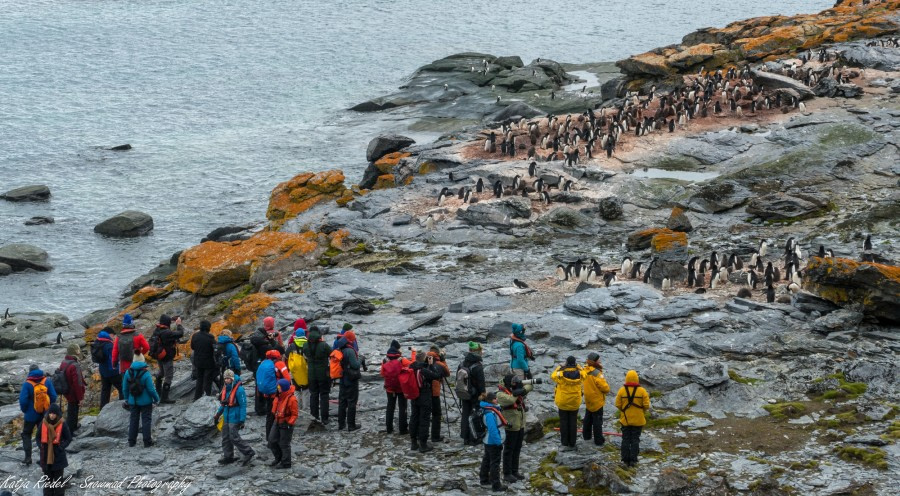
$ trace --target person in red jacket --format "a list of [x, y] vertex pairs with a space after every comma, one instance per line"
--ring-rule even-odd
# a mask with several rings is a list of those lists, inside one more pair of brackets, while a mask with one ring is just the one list
[[293, 434], [294, 425], [298, 417], [299, 410], [294, 388], [289, 379], [279, 379], [277, 387], [277, 394], [272, 405], [272, 412], [275, 416], [275, 423], [268, 436], [268, 446], [273, 454], [274, 460], [270, 465], [280, 469], [289, 469], [291, 465], [291, 442]]
[[121, 334], [117, 336], [113, 346], [112, 362], [119, 365], [119, 374], [124, 374], [131, 366], [135, 354], [146, 355], [150, 348], [149, 343], [143, 335], [135, 331], [132, 317], [130, 314], [126, 314], [123, 319], [123, 324]]
[[73, 343], [68, 346], [66, 355], [59, 368], [63, 370], [68, 388], [68, 392], [64, 395], [67, 401], [66, 423], [69, 427], [70, 431], [74, 434], [79, 427], [78, 423], [80, 404], [84, 397], [86, 383], [83, 376], [79, 361], [82, 356], [80, 348], [77, 344]]
[[402, 391], [399, 379], [401, 368], [409, 367], [416, 356], [416, 350], [411, 348], [411, 359], [403, 358], [400, 349], [400, 344], [397, 340], [393, 340], [384, 360], [380, 372], [384, 380], [384, 386], [387, 396], [386, 423], [386, 433], [393, 433], [394, 410], [399, 406], [399, 435], [408, 435], [407, 401]]

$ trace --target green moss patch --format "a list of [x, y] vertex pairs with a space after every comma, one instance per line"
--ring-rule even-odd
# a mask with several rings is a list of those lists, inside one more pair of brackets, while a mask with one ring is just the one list
[[661, 428], [672, 427], [691, 419], [693, 417], [680, 415], [678, 415], [660, 418], [648, 418], [645, 428]]
[[544, 493], [557, 494], [553, 487], [553, 481], [561, 482], [566, 485], [570, 494], [581, 496], [609, 494], [607, 491], [587, 488], [584, 483], [583, 470], [573, 470], [563, 466], [557, 465], [556, 460], [557, 452], [553, 451], [546, 456], [541, 460], [537, 469], [530, 474], [529, 481], [532, 490]]
[[860, 382], [851, 382], [847, 381], [843, 373], [839, 372], [814, 381], [819, 383], [825, 379], [836, 379], [840, 386], [836, 389], [825, 391], [820, 398], [824, 400], [837, 399], [852, 399], [864, 394], [867, 390], [867, 384]]
[[213, 313], [216, 314], [224, 312], [230, 308], [236, 302], [241, 300], [251, 294], [254, 289], [253, 285], [247, 284], [240, 288], [237, 293], [219, 302], [214, 308]]
[[843, 460], [860, 464], [876, 468], [880, 470], [886, 470], [888, 466], [886, 459], [886, 452], [880, 448], [868, 447], [844, 446], [838, 446], [833, 449], [834, 453]]
[[771, 416], [780, 420], [790, 418], [797, 418], [805, 414], [806, 407], [803, 403], [797, 402], [782, 402], [784, 403], [779, 403], [764, 405], [763, 408], [770, 413]]
[[763, 381], [760, 379], [752, 378], [740, 376], [737, 372], [732, 369], [729, 369], [728, 372], [729, 377], [734, 381], [738, 383], [752, 385]]

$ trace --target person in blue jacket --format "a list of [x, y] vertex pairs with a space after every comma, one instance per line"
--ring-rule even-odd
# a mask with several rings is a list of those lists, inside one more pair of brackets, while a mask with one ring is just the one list
[[226, 369], [233, 371], [235, 375], [240, 375], [242, 371], [240, 358], [237, 347], [233, 340], [233, 336], [231, 330], [225, 329], [218, 337], [218, 343], [225, 348], [224, 349], [228, 364]]
[[265, 359], [259, 365], [255, 374], [256, 386], [257, 394], [262, 397], [265, 410], [266, 419], [265, 426], [266, 439], [268, 439], [268, 435], [271, 428], [274, 423], [274, 414], [272, 411], [272, 406], [274, 398], [277, 394], [277, 388], [278, 374], [276, 368], [275, 361], [279, 359], [277, 350], [269, 350]]
[[[45, 376], [44, 372], [36, 365], [32, 365], [26, 379], [21, 388], [19, 398], [19, 406], [24, 415], [23, 430], [21, 434], [25, 456], [23, 462], [26, 466], [32, 464], [32, 438], [35, 430], [52, 404], [57, 402], [57, 394], [50, 377]], [[35, 387], [37, 386], [39, 393], [35, 402]], [[40, 407], [36, 410], [35, 405]]]
[[480, 468], [480, 484], [484, 486], [491, 485], [492, 491], [499, 492], [504, 491], [508, 488], [502, 484], [500, 478], [500, 469], [501, 457], [505, 435], [504, 429], [506, 422], [500, 411], [495, 392], [485, 393], [480, 403], [486, 432], [484, 439], [484, 453]]
[[526, 344], [525, 327], [521, 324], [514, 323], [511, 325], [512, 331], [510, 338], [510, 367], [513, 373], [523, 380], [532, 378], [528, 361], [534, 359], [534, 355], [530, 347]]
[[111, 391], [114, 387], [117, 390], [119, 399], [123, 398], [121, 386], [121, 375], [118, 369], [118, 365], [114, 366], [112, 360], [113, 341], [110, 333], [114, 331], [108, 327], [99, 332], [96, 341], [92, 346], [98, 346], [102, 348], [102, 353], [103, 357], [99, 364], [99, 370], [102, 385], [101, 388], [100, 407], [101, 409], [110, 401]]
[[241, 437], [239, 431], [244, 427], [247, 406], [246, 395], [239, 376], [231, 370], [226, 370], [224, 374], [224, 385], [219, 395], [220, 405], [213, 422], [218, 423], [220, 417], [224, 416], [222, 428], [222, 437], [223, 457], [218, 460], [218, 464], [229, 464], [238, 460], [233, 455], [236, 447], [243, 456], [241, 460], [242, 465], [247, 466], [256, 453]]
[[139, 422], [141, 427], [144, 446], [149, 447], [153, 445], [151, 437], [151, 425], [153, 405], [159, 404], [160, 398], [142, 355], [136, 354], [130, 368], [123, 375], [123, 381], [122, 388], [125, 400], [130, 410], [130, 419], [128, 435], [128, 445], [133, 448], [136, 444]]

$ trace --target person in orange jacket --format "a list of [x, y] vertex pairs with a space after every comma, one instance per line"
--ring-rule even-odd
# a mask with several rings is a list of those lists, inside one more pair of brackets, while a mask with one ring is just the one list
[[436, 346], [431, 346], [427, 355], [433, 357], [433, 363], [441, 369], [442, 377], [438, 380], [432, 381], [432, 403], [431, 436], [432, 442], [443, 442], [444, 440], [441, 434], [441, 422], [442, 418], [441, 401], [441, 392], [444, 379], [450, 376], [450, 369], [446, 363], [444, 353]]
[[275, 416], [275, 423], [268, 436], [268, 445], [274, 456], [274, 460], [271, 465], [279, 469], [291, 469], [291, 444], [295, 422], [298, 418], [299, 408], [294, 388], [289, 379], [279, 379], [277, 388], [278, 392], [273, 402], [272, 411]]

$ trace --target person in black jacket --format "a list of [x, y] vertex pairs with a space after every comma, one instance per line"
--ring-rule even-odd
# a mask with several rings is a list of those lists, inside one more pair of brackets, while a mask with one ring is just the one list
[[411, 417], [409, 429], [412, 441], [411, 450], [423, 453], [433, 450], [433, 446], [428, 442], [431, 423], [432, 407], [432, 382], [442, 378], [444, 371], [439, 365], [435, 364], [433, 356], [422, 353], [416, 355], [416, 360], [410, 367], [417, 375], [420, 388], [419, 396], [414, 400], [412, 400]]
[[469, 399], [461, 399], [461, 436], [466, 446], [478, 446], [481, 444], [475, 438], [474, 434], [471, 432], [469, 419], [472, 414], [474, 408], [478, 406], [480, 395], [486, 392], [484, 369], [482, 362], [482, 348], [480, 344], [476, 342], [468, 342], [469, 352], [465, 355], [463, 366], [467, 368], [469, 372]]
[[308, 330], [308, 340], [300, 352], [306, 357], [308, 365], [308, 375], [310, 395], [310, 413], [317, 420], [324, 424], [328, 424], [329, 412], [329, 397], [332, 383], [329, 368], [329, 356], [332, 350], [330, 346], [324, 342], [321, 331], [317, 326], [311, 326]]
[[[257, 367], [266, 357], [266, 353], [271, 350], [277, 350], [282, 356], [286, 355], [281, 336], [274, 328], [275, 320], [272, 316], [263, 318], [263, 327], [258, 329], [251, 335], [250, 340], [251, 345], [255, 348], [257, 360], [255, 364], [246, 364], [255, 375]], [[267, 415], [265, 398], [259, 392], [257, 387], [255, 392], [254, 407], [256, 414], [260, 416]]]
[[342, 430], [346, 426], [348, 431], [352, 432], [361, 428], [356, 422], [357, 405], [359, 394], [360, 364], [357, 353], [352, 346], [356, 339], [354, 332], [347, 330], [339, 341], [342, 354], [341, 366], [343, 372], [339, 384], [338, 430]]
[[63, 419], [59, 404], [53, 403], [50, 407], [47, 414], [40, 423], [35, 439], [39, 448], [41, 469], [48, 479], [48, 486], [54, 487], [44, 487], [43, 494], [53, 496], [65, 494], [64, 469], [68, 466], [66, 449], [73, 438], [68, 426]]
[[212, 395], [212, 384], [217, 371], [214, 357], [215, 353], [216, 339], [210, 332], [211, 328], [210, 322], [204, 320], [200, 322], [200, 330], [193, 335], [191, 341], [191, 348], [193, 352], [193, 363], [196, 368], [196, 382], [194, 394], [194, 400], [199, 399], [202, 395]]
[[[152, 341], [157, 336], [162, 346], [162, 353], [154, 357], [157, 361], [159, 368], [155, 382], [155, 386], [161, 393], [161, 403], [174, 403], [174, 400], [169, 399], [169, 395], [174, 373], [174, 360], [177, 352], [176, 347], [178, 340], [184, 336], [184, 330], [180, 316], [174, 322], [176, 329], [171, 330], [172, 320], [168, 315], [162, 314], [151, 339]], [[151, 353], [154, 351], [151, 343]]]

